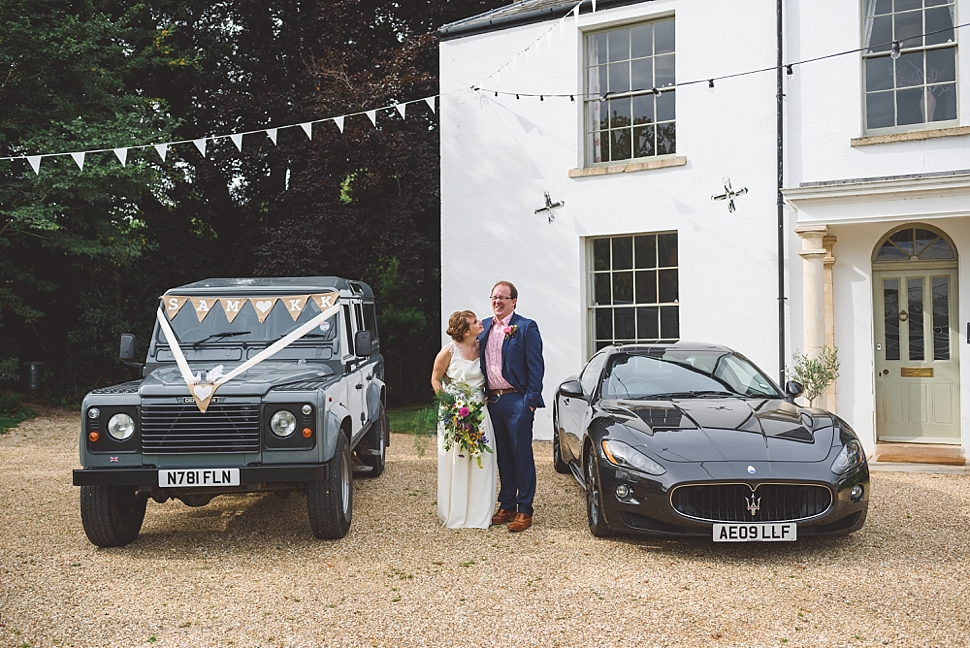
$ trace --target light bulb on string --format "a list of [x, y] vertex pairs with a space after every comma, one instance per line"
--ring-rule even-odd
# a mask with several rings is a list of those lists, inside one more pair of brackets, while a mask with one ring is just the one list
[[787, 66], [786, 64], [786, 73], [789, 78], [793, 75], [793, 69], [792, 64], [788, 64]]
[[654, 87], [653, 89], [652, 87], [652, 93], [657, 96], [660, 96], [661, 94], [661, 90], [658, 88]]
[[709, 79], [709, 91], [712, 92], [715, 90], [715, 84], [713, 79]]
[[890, 55], [893, 60], [898, 59], [901, 54], [901, 45], [899, 40], [892, 42]]

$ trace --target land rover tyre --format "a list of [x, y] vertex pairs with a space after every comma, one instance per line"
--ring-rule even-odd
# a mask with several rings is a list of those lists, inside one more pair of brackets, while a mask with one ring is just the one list
[[603, 516], [602, 499], [603, 495], [598, 473], [597, 458], [594, 448], [589, 448], [586, 454], [585, 478], [586, 492], [588, 525], [591, 533], [596, 537], [609, 537], [612, 533]]
[[562, 474], [569, 474], [570, 470], [568, 464], [562, 459], [560, 441], [560, 434], [558, 416], [558, 407], [554, 417], [553, 426], [553, 450], [554, 468], [557, 473]]
[[135, 487], [127, 486], [90, 485], [80, 487], [80, 504], [82, 525], [86, 535], [90, 542], [99, 547], [113, 547], [127, 545], [136, 539], [140, 531], [146, 510], [147, 499], [136, 492]]
[[371, 478], [379, 477], [385, 469], [387, 448], [389, 441], [389, 421], [383, 404], [380, 404], [379, 414], [371, 433], [366, 436], [369, 444], [378, 454], [363, 453], [360, 458], [365, 465], [370, 466], [372, 470], [362, 475]]
[[346, 435], [342, 431], [338, 435], [334, 454], [328, 463], [327, 476], [323, 481], [309, 482], [307, 489], [307, 498], [308, 516], [312, 533], [319, 539], [339, 539], [344, 537], [349, 530], [352, 519], [353, 489], [353, 472], [352, 455]]

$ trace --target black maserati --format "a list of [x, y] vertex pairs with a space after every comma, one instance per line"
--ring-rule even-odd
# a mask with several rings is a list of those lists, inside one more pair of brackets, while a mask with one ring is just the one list
[[556, 472], [573, 474], [585, 489], [588, 524], [593, 535], [603, 537], [616, 532], [671, 536], [701, 536], [717, 542], [792, 541], [808, 536], [849, 534], [861, 528], [866, 520], [869, 492], [869, 473], [864, 451], [855, 433], [841, 418], [825, 410], [800, 406], [793, 400], [802, 393], [802, 385], [791, 380], [783, 391], [747, 358], [723, 346], [682, 342], [666, 345], [631, 345], [603, 348], [590, 359], [580, 375], [561, 384], [555, 397], [553, 450]]

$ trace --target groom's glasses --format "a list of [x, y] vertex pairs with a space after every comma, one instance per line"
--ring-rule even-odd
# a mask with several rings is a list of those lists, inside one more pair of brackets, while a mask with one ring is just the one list
[[503, 296], [491, 296], [490, 299], [492, 301], [506, 301], [514, 299], [515, 298]]

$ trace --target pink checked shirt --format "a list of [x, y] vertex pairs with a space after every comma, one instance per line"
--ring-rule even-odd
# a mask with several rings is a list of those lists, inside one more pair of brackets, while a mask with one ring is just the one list
[[502, 348], [505, 337], [504, 330], [514, 313], [514, 311], [503, 320], [499, 321], [493, 318], [493, 321], [486, 344], [485, 355], [488, 389], [509, 389], [513, 386], [502, 377]]

